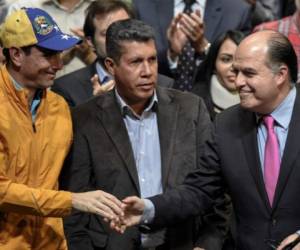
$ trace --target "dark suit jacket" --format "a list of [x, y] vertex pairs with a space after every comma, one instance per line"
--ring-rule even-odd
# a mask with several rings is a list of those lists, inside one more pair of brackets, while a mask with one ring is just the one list
[[271, 239], [280, 241], [290, 234], [300, 229], [300, 204], [299, 200], [300, 180], [300, 149], [299, 145], [300, 131], [300, 97], [298, 88], [297, 95], [281, 165], [280, 174], [275, 195], [273, 207], [270, 207], [265, 189], [257, 145], [257, 125], [255, 113], [243, 109], [239, 106], [235, 106], [224, 111], [216, 117], [211, 138], [205, 143], [204, 154], [200, 157], [197, 171], [189, 175], [185, 182], [185, 186], [178, 190], [174, 190], [163, 197], [159, 196], [150, 199], [154, 202], [156, 218], [153, 225], [165, 225], [198, 213], [210, 206], [212, 200], [222, 194], [224, 190], [228, 189], [231, 196], [236, 217], [237, 235], [237, 249], [248, 250], [270, 250], [264, 239]]
[[[251, 10], [250, 5], [245, 2], [247, 1], [235, 0], [207, 0], [204, 14], [205, 30], [205, 35], [208, 40], [212, 42], [219, 36], [230, 29], [235, 29], [247, 32], [251, 31]], [[132, 0], [137, 13], [137, 18], [142, 20], [152, 26], [156, 32], [156, 41], [158, 53], [159, 68], [159, 72], [166, 75], [171, 75], [169, 69], [167, 58], [167, 53], [168, 43], [166, 33], [169, 26], [174, 15], [174, 0]]]
[[[92, 86], [91, 79], [96, 73], [96, 63], [87, 66], [74, 72], [72, 72], [55, 80], [51, 90], [64, 97], [64, 98], [71, 107], [74, 107], [85, 102], [93, 97], [93, 90]], [[163, 75], [158, 74], [158, 81], [162, 87], [173, 87], [173, 79]]]
[[[61, 179], [61, 188], [77, 192], [99, 189], [112, 194], [120, 199], [133, 195], [140, 196], [140, 190], [137, 171], [129, 137], [118, 105], [113, 90], [105, 94], [95, 98], [84, 104], [77, 107], [73, 110], [74, 142], [70, 155], [65, 164]], [[196, 168], [196, 156], [201, 150], [201, 143], [210, 130], [210, 123], [207, 112], [202, 100], [194, 95], [164, 88], [157, 88], [158, 101], [157, 114], [161, 151], [162, 171], [162, 183], [164, 191], [177, 186], [182, 183], [187, 173]], [[104, 222], [98, 216], [79, 213], [75, 213], [65, 220], [65, 231], [70, 249], [93, 249], [93, 247], [116, 250], [124, 249], [131, 250], [139, 249], [140, 241], [140, 233], [137, 227], [130, 228], [122, 235], [112, 232]], [[167, 241], [171, 250], [191, 250], [195, 241], [204, 246], [208, 245], [207, 249], [221, 249], [223, 230], [227, 223], [228, 213], [225, 209], [222, 202], [217, 214], [209, 213], [203, 218], [191, 218], [184, 222], [167, 230]], [[198, 238], [197, 230], [202, 230], [201, 237]], [[213, 225], [218, 225], [218, 229]], [[201, 223], [205, 223], [206, 227]]]
[[208, 111], [212, 120], [214, 119], [217, 113], [214, 110], [214, 106], [211, 95], [210, 90], [210, 83], [204, 82], [198, 82], [194, 84], [192, 89], [191, 92], [201, 97], [204, 101], [206, 105]]

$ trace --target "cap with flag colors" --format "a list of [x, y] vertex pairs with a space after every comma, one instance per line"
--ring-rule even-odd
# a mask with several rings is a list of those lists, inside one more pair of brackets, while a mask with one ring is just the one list
[[12, 13], [6, 18], [5, 22], [1, 25], [0, 32], [0, 36], [1, 44], [3, 48], [19, 47], [24, 47], [34, 45], [44, 48], [56, 51], [62, 51], [70, 48], [77, 44], [81, 41], [77, 36], [66, 34], [62, 32], [56, 23], [48, 13], [43, 10], [36, 8], [23, 8]]

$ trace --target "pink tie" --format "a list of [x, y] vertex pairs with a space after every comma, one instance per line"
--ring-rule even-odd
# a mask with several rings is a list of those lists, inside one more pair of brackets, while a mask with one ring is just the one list
[[264, 177], [266, 190], [268, 195], [269, 201], [272, 207], [276, 186], [280, 169], [280, 159], [279, 146], [276, 134], [274, 130], [274, 118], [271, 116], [266, 116], [264, 117], [263, 118], [264, 124], [267, 130], [267, 138], [265, 146], [264, 165]]

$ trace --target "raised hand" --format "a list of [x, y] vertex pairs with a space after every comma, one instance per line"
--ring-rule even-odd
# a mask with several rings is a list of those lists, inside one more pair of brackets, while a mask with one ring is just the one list
[[100, 82], [99, 77], [96, 73], [91, 79], [93, 90], [93, 96], [97, 96], [107, 92], [108, 91], [112, 89], [115, 85], [115, 81], [113, 80], [111, 80], [106, 83], [101, 85]]
[[180, 28], [180, 24], [181, 14], [178, 14], [178, 15], [174, 17], [167, 31], [167, 37], [169, 44], [169, 53], [172, 59], [173, 59], [178, 56], [181, 52], [188, 39], [186, 35]]
[[180, 13], [180, 17], [179, 21], [180, 25], [179, 26], [182, 31], [186, 36], [191, 43], [191, 44], [198, 53], [202, 53], [207, 45], [209, 43], [208, 42], [204, 35], [205, 27], [204, 23], [201, 17], [200, 11], [196, 9], [196, 11], [192, 13], [189, 15], [185, 13]]

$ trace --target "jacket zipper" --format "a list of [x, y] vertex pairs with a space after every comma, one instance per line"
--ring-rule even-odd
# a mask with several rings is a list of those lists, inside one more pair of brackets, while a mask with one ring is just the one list
[[32, 122], [32, 124], [33, 132], [36, 133], [36, 127], [34, 122]]

